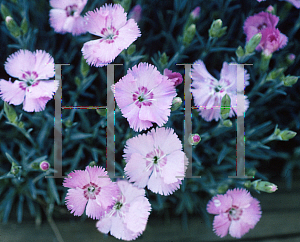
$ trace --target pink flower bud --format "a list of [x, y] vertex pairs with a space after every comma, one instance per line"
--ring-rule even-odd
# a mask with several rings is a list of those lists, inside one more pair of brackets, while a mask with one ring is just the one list
[[274, 7], [271, 5], [267, 7], [269, 8], [266, 9], [267, 12], [273, 13], [274, 11]]
[[7, 16], [5, 19], [7, 25], [10, 21], [12, 21], [13, 20], [11, 16]]
[[176, 86], [182, 83], [183, 79], [181, 74], [177, 72], [172, 72], [172, 71], [168, 69], [164, 69], [164, 71], [163, 75], [167, 76], [174, 84], [174, 86]]
[[197, 145], [201, 140], [201, 138], [199, 134], [190, 134], [189, 139], [189, 143], [192, 145]]
[[198, 19], [200, 16], [200, 10], [201, 10], [199, 6], [197, 6], [191, 13], [191, 15], [193, 19]]
[[136, 21], [134, 22], [139, 22], [141, 18], [142, 9], [141, 5], [138, 4], [137, 6], [136, 4], [130, 12], [128, 16], [129, 19], [133, 19]]
[[50, 168], [50, 164], [46, 161], [42, 161], [39, 166], [40, 166], [40, 168], [42, 171], [46, 171]]

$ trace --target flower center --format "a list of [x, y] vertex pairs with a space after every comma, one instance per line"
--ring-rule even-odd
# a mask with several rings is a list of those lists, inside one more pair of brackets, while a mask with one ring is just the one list
[[220, 92], [222, 90], [222, 86], [219, 85], [214, 88], [215, 92]]
[[27, 71], [23, 73], [22, 76], [22, 80], [25, 81], [26, 85], [29, 86], [33, 85], [36, 81], [38, 77], [38, 74], [34, 71], [30, 72], [32, 71]]
[[74, 5], [70, 5], [65, 8], [66, 13], [67, 17], [71, 16], [75, 16], [73, 15], [77, 12], [78, 8], [78, 7], [75, 3]]
[[101, 41], [105, 40], [108, 43], [113, 43], [116, 38], [118, 37], [119, 33], [120, 32], [113, 27], [107, 27], [109, 28], [104, 28], [101, 30], [101, 34], [103, 38], [103, 39], [99, 40]]
[[98, 195], [101, 189], [99, 186], [94, 183], [90, 182], [90, 183], [86, 185], [83, 187], [84, 193], [84, 197], [87, 199], [96, 199], [96, 195]]
[[161, 171], [163, 166], [165, 166], [167, 161], [166, 155], [164, 153], [160, 148], [153, 149], [155, 150], [151, 152], [146, 155], [146, 171], [153, 170], [154, 173], [157, 178], [157, 174], [160, 174]]
[[119, 201], [115, 203], [114, 207], [116, 210], [120, 210], [122, 208], [123, 204], [124, 203], [122, 203]]
[[261, 24], [256, 28], [259, 30], [261, 30], [267, 27], [267, 24], [265, 23]]
[[243, 212], [242, 209], [236, 208], [238, 207], [234, 206], [228, 211], [228, 217], [230, 221], [235, 220], [239, 220], [241, 215], [242, 215]]
[[133, 95], [133, 100], [136, 105], [137, 105], [140, 109], [142, 105], [146, 106], [150, 106], [152, 105], [152, 101], [154, 96], [152, 92], [153, 91], [147, 91], [149, 90], [145, 87], [143, 86], [138, 88], [138, 91], [134, 92]]

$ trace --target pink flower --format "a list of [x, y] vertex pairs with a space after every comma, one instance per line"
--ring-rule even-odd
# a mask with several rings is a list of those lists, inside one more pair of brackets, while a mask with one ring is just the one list
[[136, 131], [144, 130], [152, 126], [152, 123], [156, 123], [160, 126], [166, 123], [170, 114], [170, 109], [173, 99], [176, 95], [176, 91], [173, 82], [169, 80], [166, 76], [160, 74], [156, 67], [150, 64], [144, 63], [140, 63], [137, 65], [128, 70], [126, 75], [117, 83], [113, 87], [117, 104], [121, 110], [124, 117], [128, 120], [130, 127]]
[[262, 38], [259, 45], [257, 46], [258, 50], [263, 50], [263, 51], [265, 55], [269, 55], [278, 50], [279, 49], [283, 48], [287, 43], [288, 42], [288, 38], [277, 29], [273, 28], [266, 28], [261, 31], [262, 35]]
[[163, 128], [152, 129], [152, 130], [146, 134], [142, 134], [127, 140], [124, 151], [124, 157], [127, 164], [124, 169], [125, 173], [129, 179], [130, 182], [134, 182], [134, 184], [140, 188], [144, 188], [146, 186], [153, 192], [163, 195], [167, 195], [171, 194], [180, 187], [181, 182], [184, 178], [184, 177], [188, 162], [187, 158], [182, 150], [182, 146], [181, 142], [175, 133], [173, 129]]
[[137, 4], [138, 5], [135, 5], [131, 11], [129, 13], [128, 18], [130, 19], [134, 19], [134, 21], [138, 23], [140, 21], [142, 12], [142, 8], [141, 5]]
[[107, 214], [97, 222], [96, 226], [99, 231], [107, 234], [108, 232], [116, 238], [128, 241], [136, 239], [145, 230], [148, 218], [151, 210], [151, 206], [148, 200], [145, 196], [145, 190], [135, 187], [130, 183], [126, 180], [118, 180], [117, 184], [121, 192], [121, 194], [117, 199], [116, 203], [112, 207], [109, 213]]
[[97, 67], [101, 67], [106, 65], [112, 62], [121, 52], [123, 50], [127, 48], [140, 36], [141, 36], [140, 31], [135, 21], [132, 19], [127, 20], [127, 14], [124, 10], [122, 6], [118, 4], [112, 5], [107, 5], [93, 11], [89, 11], [85, 16], [86, 23], [85, 28], [88, 32], [92, 34], [100, 37], [100, 39], [94, 40], [89, 41], [84, 44], [82, 50], [84, 57], [89, 65], [94, 65]]
[[86, 215], [94, 219], [100, 219], [109, 208], [109, 207], [113, 205], [119, 193], [117, 185], [111, 181], [107, 174], [104, 168], [95, 166], [93, 167], [87, 166], [85, 170], [76, 170], [70, 173], [64, 180], [63, 186], [70, 188], [65, 199], [67, 207], [73, 213], [77, 216], [81, 216], [86, 208]]
[[[225, 94], [229, 95], [231, 99], [231, 105], [232, 109], [230, 110], [229, 117], [233, 116], [234, 112], [239, 116], [244, 115], [249, 106], [249, 102], [245, 95], [244, 100], [244, 112], [238, 112], [237, 107], [237, 100], [239, 96], [237, 94], [237, 65], [231, 65], [225, 62], [224, 61], [223, 66], [221, 72], [219, 81], [215, 78], [209, 74], [204, 64], [201, 60], [197, 60], [192, 67], [192, 87], [191, 91], [193, 95], [195, 105], [199, 108], [200, 115], [207, 121], [210, 121], [214, 119], [217, 121], [221, 118], [220, 110], [221, 104], [222, 99]], [[245, 70], [244, 84], [246, 87], [249, 83], [248, 80], [250, 77]]]
[[213, 222], [213, 230], [218, 236], [223, 237], [227, 235], [228, 231], [231, 236], [237, 238], [241, 238], [245, 234], [251, 229], [253, 229], [261, 217], [261, 213], [260, 208], [259, 201], [251, 196], [249, 192], [245, 189], [236, 189], [232, 190], [228, 190], [225, 195], [216, 195], [209, 201], [207, 205], [207, 209], [208, 213], [216, 215]]
[[54, 28], [55, 32], [63, 34], [68, 32], [73, 34], [71, 35], [79, 35], [87, 32], [84, 23], [84, 19], [80, 14], [87, 2], [87, 0], [64, 0], [66, 1], [58, 0], [50, 0], [50, 5], [54, 8], [50, 10], [50, 25]]
[[2, 79], [0, 81], [0, 96], [2, 99], [10, 104], [17, 105], [23, 104], [23, 109], [28, 112], [36, 111], [37, 112], [44, 110], [46, 104], [53, 96], [58, 87], [59, 82], [55, 80], [47, 80], [55, 75], [53, 58], [49, 54], [42, 50], [36, 50], [34, 53], [27, 50], [19, 50], [8, 57], [8, 58], [5, 64], [5, 70], [10, 76], [20, 79], [13, 82]]
[[181, 74], [177, 72], [172, 72], [172, 71], [168, 69], [164, 69], [164, 71], [163, 75], [167, 76], [174, 84], [174, 86], [176, 86], [182, 83], [183, 79]]
[[247, 37], [246, 40], [247, 42], [256, 34], [262, 31], [263, 29], [268, 28], [275, 28], [280, 18], [268, 12], [260, 12], [260, 13], [253, 15], [255, 16], [250, 16], [245, 20], [243, 30], [244, 28], [244, 33], [245, 33]]

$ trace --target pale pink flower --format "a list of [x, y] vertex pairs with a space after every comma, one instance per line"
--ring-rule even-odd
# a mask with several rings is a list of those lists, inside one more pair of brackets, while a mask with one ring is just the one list
[[63, 34], [67, 33], [71, 33], [76, 36], [87, 32], [84, 23], [84, 18], [80, 14], [85, 6], [88, 0], [50, 0], [50, 5], [53, 9], [50, 10], [50, 25], [54, 28], [55, 32]]
[[176, 86], [182, 83], [183, 79], [181, 74], [177, 72], [173, 72], [170, 70], [166, 68], [165, 70], [164, 68], [164, 71], [163, 75], [167, 76], [174, 84], [174, 86]]
[[169, 80], [167, 76], [162, 75], [153, 65], [145, 63], [140, 63], [127, 71], [127, 74], [113, 86], [114, 90], [116, 101], [124, 117], [128, 120], [130, 127], [136, 131], [144, 130], [152, 126], [152, 123], [157, 123], [159, 127], [166, 123], [170, 114], [170, 109], [173, 99], [176, 95], [176, 90], [173, 82]]
[[213, 229], [216, 234], [221, 237], [226, 236], [228, 232], [233, 237], [237, 238], [241, 238], [245, 234], [251, 229], [253, 229], [261, 217], [261, 212], [260, 208], [259, 201], [251, 196], [249, 192], [245, 189], [236, 189], [232, 190], [228, 190], [225, 195], [216, 195], [209, 201], [207, 205], [207, 209], [208, 213], [216, 215], [213, 222]]
[[93, 167], [87, 166], [85, 170], [76, 170], [70, 173], [64, 180], [63, 186], [70, 188], [65, 199], [66, 204], [68, 209], [77, 216], [81, 216], [84, 212], [86, 208], [86, 215], [94, 219], [100, 219], [109, 209], [115, 202], [116, 199], [119, 194], [118, 188], [116, 184], [112, 182], [104, 168], [95, 166]]
[[[238, 112], [237, 107], [237, 102], [238, 98], [237, 91], [237, 65], [231, 65], [225, 62], [224, 61], [220, 76], [220, 80], [218, 80], [211, 75], [207, 70], [204, 63], [200, 59], [193, 64], [191, 73], [192, 81], [193, 79], [191, 91], [193, 95], [195, 105], [199, 108], [200, 115], [207, 121], [210, 121], [214, 119], [218, 121], [221, 117], [220, 111], [222, 98], [223, 98], [225, 94], [228, 94], [231, 99], [231, 109], [228, 117], [234, 116], [234, 112], [239, 116], [244, 115], [249, 106], [249, 102], [246, 96], [244, 96], [244, 112]], [[244, 83], [246, 87], [249, 83], [248, 81], [250, 77], [245, 70]]]
[[116, 182], [121, 192], [120, 196], [117, 199], [115, 204], [111, 208], [110, 212], [108, 213], [97, 222], [96, 226], [99, 231], [106, 234], [110, 232], [111, 235], [119, 239], [128, 241], [136, 239], [139, 236], [144, 232], [151, 209], [151, 206], [148, 200], [145, 196], [145, 190], [140, 188], [135, 187], [130, 183], [126, 180], [120, 180]]
[[266, 28], [261, 31], [262, 34], [262, 38], [259, 45], [258, 46], [258, 50], [263, 50], [263, 51], [265, 55], [269, 55], [278, 50], [279, 49], [283, 48], [287, 43], [288, 42], [288, 38], [277, 29], [273, 28]]
[[132, 19], [127, 20], [127, 14], [122, 6], [118, 4], [113, 5], [105, 5], [93, 11], [88, 11], [84, 18], [86, 19], [85, 28], [89, 33], [100, 37], [100, 39], [92, 40], [87, 42], [83, 45], [82, 52], [84, 57], [89, 65], [93, 65], [97, 67], [101, 67], [106, 65], [110, 63], [120, 54], [122, 50], [126, 49], [141, 35], [137, 23]]
[[140, 188], [144, 188], [145, 186], [154, 193], [158, 193], [162, 195], [167, 195], [171, 194], [180, 187], [181, 182], [184, 178], [184, 177], [188, 162], [187, 158], [182, 150], [182, 146], [181, 142], [175, 133], [173, 129], [165, 128], [152, 129], [152, 130], [146, 134], [142, 134], [127, 140], [124, 151], [124, 157], [127, 164], [124, 169], [125, 173], [129, 179], [130, 182], [134, 182], [134, 184]]
[[8, 57], [8, 58], [4, 66], [6, 71], [9, 75], [18, 79], [13, 82], [2, 79], [0, 81], [0, 96], [2, 99], [10, 104], [17, 105], [23, 104], [23, 109], [28, 112], [38, 112], [44, 110], [46, 104], [53, 96], [58, 87], [59, 82], [55, 80], [47, 80], [55, 75], [53, 58], [49, 54], [42, 50], [36, 50], [34, 53], [27, 50], [19, 50]]
[[246, 40], [247, 42], [256, 34], [262, 31], [263, 29], [268, 28], [275, 28], [280, 18], [268, 12], [260, 12], [260, 13], [250, 16], [245, 20], [243, 28], [245, 33], [247, 37]]
[[142, 9], [141, 5], [137, 4], [137, 6], [136, 4], [130, 12], [129, 11], [128, 18], [130, 19], [134, 19], [136, 23], [137, 22], [138, 23], [140, 21], [142, 13]]

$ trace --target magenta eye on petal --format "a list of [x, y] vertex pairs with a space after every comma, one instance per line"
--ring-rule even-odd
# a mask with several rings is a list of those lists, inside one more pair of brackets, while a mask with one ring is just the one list
[[78, 6], [75, 4], [71, 5], [70, 5], [65, 8], [66, 13], [67, 17], [71, 16], [75, 16], [74, 15], [77, 11], [78, 10]]

